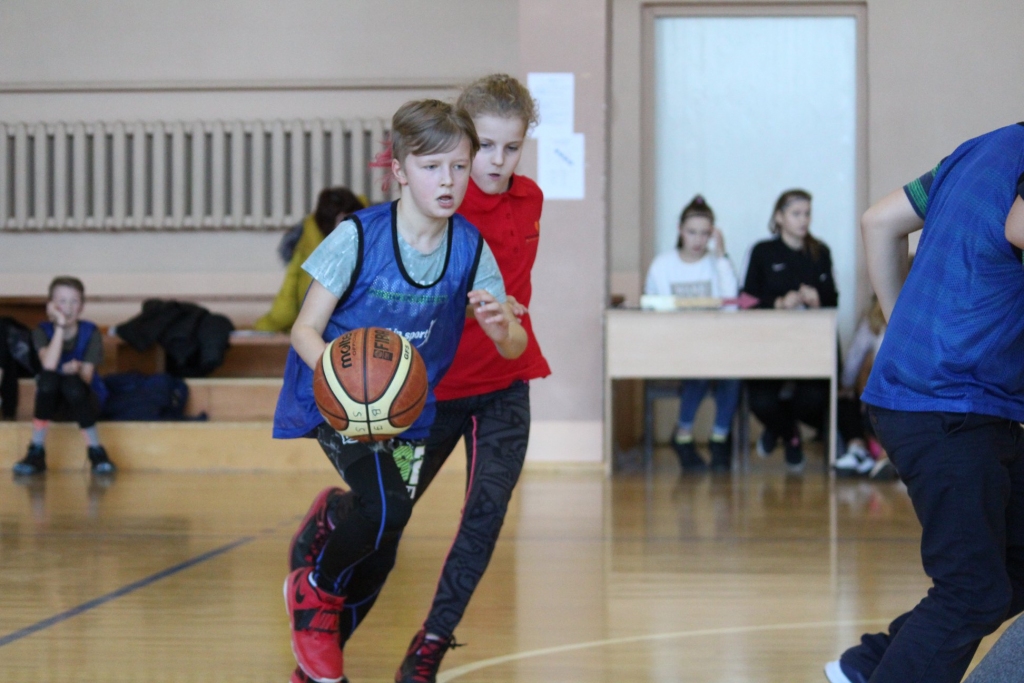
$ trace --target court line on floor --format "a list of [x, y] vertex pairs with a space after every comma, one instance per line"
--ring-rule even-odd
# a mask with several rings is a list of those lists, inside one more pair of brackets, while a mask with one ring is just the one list
[[516, 653], [487, 659], [457, 667], [439, 674], [436, 683], [447, 683], [474, 671], [510, 662], [586, 649], [633, 643], [721, 635], [831, 627], [868, 626], [879, 624], [888, 624], [890, 620], [875, 619], [871, 620], [810, 622], [753, 626], [729, 627], [675, 632], [616, 638], [577, 643]]
[[259, 536], [246, 536], [163, 570], [65, 611], [9, 634], [0, 638], [0, 648], [88, 611], [201, 563], [216, 557], [255, 540]]

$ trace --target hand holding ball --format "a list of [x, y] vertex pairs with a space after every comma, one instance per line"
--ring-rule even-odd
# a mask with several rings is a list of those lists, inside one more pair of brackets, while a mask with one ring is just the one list
[[314, 371], [314, 396], [320, 412], [331, 426], [345, 436], [363, 442], [386, 441], [403, 432], [415, 422], [426, 403], [428, 385], [426, 367], [419, 353], [411, 343], [399, 334], [382, 328], [371, 327], [353, 330], [340, 336], [328, 345]]

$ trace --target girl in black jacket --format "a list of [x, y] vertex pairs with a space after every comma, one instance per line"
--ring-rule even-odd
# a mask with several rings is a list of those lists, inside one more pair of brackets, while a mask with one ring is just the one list
[[[810, 234], [811, 208], [811, 195], [804, 190], [794, 189], [782, 193], [775, 205], [768, 228], [776, 237], [756, 244], [751, 252], [743, 291], [759, 299], [759, 308], [796, 309], [836, 307], [838, 298], [828, 246]], [[783, 441], [787, 466], [791, 472], [802, 472], [804, 465], [804, 456], [796, 421], [803, 422], [820, 431], [824, 430], [829, 409], [830, 392], [828, 382], [821, 380], [756, 380], [748, 383], [751, 410], [766, 427], [756, 446], [760, 456], [766, 457], [774, 450], [779, 440]]]

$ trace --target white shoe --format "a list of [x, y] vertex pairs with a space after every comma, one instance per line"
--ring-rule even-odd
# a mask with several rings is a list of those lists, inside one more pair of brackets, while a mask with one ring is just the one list
[[875, 461], [863, 447], [857, 446], [851, 446], [847, 452], [837, 459], [834, 466], [837, 475], [844, 476], [868, 476], [871, 472], [875, 465]]
[[826, 677], [830, 683], [866, 683], [866, 679], [858, 673], [856, 677], [859, 680], [854, 680], [850, 678], [844, 673], [839, 660], [835, 660], [827, 663], [825, 666], [824, 671]]
[[826, 677], [830, 683], [853, 683], [845, 675], [842, 671], [838, 659], [827, 663], [825, 666], [824, 671]]

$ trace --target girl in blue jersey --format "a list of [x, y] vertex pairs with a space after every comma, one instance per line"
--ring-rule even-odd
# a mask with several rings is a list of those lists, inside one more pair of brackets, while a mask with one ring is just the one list
[[[434, 415], [433, 390], [453, 360], [469, 304], [476, 319], [503, 357], [516, 358], [526, 347], [526, 334], [504, 302], [503, 283], [495, 259], [475, 228], [455, 213], [466, 192], [472, 159], [480, 145], [470, 116], [436, 99], [406, 103], [392, 120], [392, 171], [401, 188], [399, 201], [356, 212], [329, 235], [302, 267], [314, 278], [290, 335], [292, 342], [274, 422], [275, 438], [314, 436], [354, 494], [349, 505], [332, 516], [333, 527], [314, 563], [291, 571], [284, 585], [285, 596], [292, 627], [292, 648], [299, 665], [291, 680], [341, 681], [344, 677], [338, 625], [355, 565], [401, 534], [413, 507], [394, 452], [421, 449]], [[421, 417], [401, 436], [376, 449], [344, 437], [324, 423], [313, 400], [312, 371], [330, 340], [348, 331], [372, 325], [397, 330], [415, 344], [426, 364], [430, 391]]]
[[[1024, 243], [1024, 124], [1002, 128], [963, 143], [932, 172], [885, 197], [865, 213], [862, 224], [868, 273], [889, 324], [862, 397], [874, 430], [905, 484], [922, 527], [922, 564], [933, 585], [919, 603], [891, 623], [887, 633], [868, 634], [824, 670], [831, 683], [953, 683], [961, 680], [982, 638], [1024, 609], [1024, 428], [1024, 277], [1020, 248]], [[923, 227], [912, 269], [907, 272], [908, 234]]]

